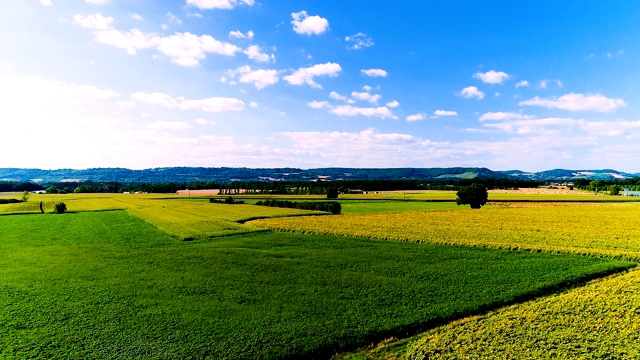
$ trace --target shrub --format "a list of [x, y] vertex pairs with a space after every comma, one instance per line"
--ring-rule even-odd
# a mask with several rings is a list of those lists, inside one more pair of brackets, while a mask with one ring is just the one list
[[258, 201], [255, 205], [275, 207], [286, 208], [291, 208], [304, 210], [317, 211], [322, 211], [329, 212], [333, 214], [341, 214], [341, 204], [337, 202], [308, 202], [310, 201], [302, 202], [295, 202], [286, 200], [268, 199], [264, 200]]
[[228, 204], [244, 204], [245, 202], [241, 200], [236, 200], [231, 197], [228, 197], [224, 200], [219, 200], [212, 198], [209, 199], [210, 204], [211, 203]]
[[54, 212], [58, 214], [62, 214], [66, 212], [67, 211], [67, 207], [65, 203], [61, 202], [62, 203], [55, 204], [54, 207]]

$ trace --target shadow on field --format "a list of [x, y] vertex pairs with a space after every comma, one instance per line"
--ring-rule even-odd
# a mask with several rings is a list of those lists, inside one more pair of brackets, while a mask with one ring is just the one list
[[337, 353], [355, 351], [368, 345], [380, 343], [386, 339], [393, 338], [400, 340], [418, 335], [432, 329], [463, 318], [482, 315], [499, 309], [503, 307], [514, 305], [535, 299], [540, 297], [568, 291], [585, 285], [590, 281], [616, 274], [625, 273], [639, 264], [630, 264], [627, 268], [615, 269], [593, 274], [587, 275], [568, 281], [561, 282], [557, 284], [541, 288], [528, 294], [521, 295], [509, 300], [495, 302], [482, 306], [475, 310], [464, 312], [460, 312], [448, 317], [436, 318], [426, 322], [410, 324], [397, 327], [386, 331], [374, 332], [364, 335], [363, 339], [357, 343], [341, 347], [336, 344], [328, 344], [309, 352], [279, 358], [284, 360], [303, 359], [328, 359], [337, 354]]

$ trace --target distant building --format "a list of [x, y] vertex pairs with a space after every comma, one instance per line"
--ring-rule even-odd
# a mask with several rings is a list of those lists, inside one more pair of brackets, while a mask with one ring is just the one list
[[625, 196], [629, 196], [640, 197], [640, 191], [632, 191], [628, 189], [625, 188], [623, 191], [622, 195]]
[[357, 189], [353, 189], [349, 190], [349, 193], [352, 194], [362, 194], [364, 193], [363, 190]]

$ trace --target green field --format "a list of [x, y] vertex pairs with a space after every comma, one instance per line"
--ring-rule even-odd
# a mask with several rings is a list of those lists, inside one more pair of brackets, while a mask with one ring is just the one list
[[[210, 204], [207, 199], [184, 199], [163, 195], [68, 195], [39, 195], [27, 203], [0, 205], [0, 222], [0, 309], [0, 358], [200, 358], [223, 359], [270, 358], [327, 358], [341, 351], [365, 347], [345, 358], [392, 358], [475, 357], [537, 357], [549, 350], [562, 357], [584, 356], [591, 348], [588, 342], [601, 341], [613, 357], [633, 357], [640, 349], [630, 343], [637, 332], [620, 327], [629, 322], [637, 323], [637, 291], [638, 270], [583, 286], [587, 281], [637, 266], [635, 262], [612, 259], [616, 257], [636, 261], [640, 258], [640, 227], [635, 224], [640, 206], [629, 204], [540, 204], [522, 207], [496, 207], [473, 211], [448, 202], [369, 200], [341, 200], [345, 215], [319, 216], [313, 212], [248, 205]], [[60, 215], [38, 213], [39, 200], [49, 205], [65, 200], [71, 213]], [[499, 342], [510, 329], [519, 329], [508, 344]], [[416, 336], [397, 343], [387, 341], [371, 350], [367, 344]], [[587, 324], [599, 324], [588, 333], [581, 330]], [[264, 226], [299, 232], [274, 232]], [[245, 224], [241, 221], [256, 218], [270, 218]], [[21, 211], [7, 210], [18, 205], [24, 206]], [[416, 235], [422, 243], [411, 242]]]

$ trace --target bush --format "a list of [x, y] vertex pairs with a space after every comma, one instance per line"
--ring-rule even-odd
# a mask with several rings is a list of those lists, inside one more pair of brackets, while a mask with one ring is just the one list
[[55, 204], [54, 207], [54, 212], [58, 214], [62, 214], [66, 212], [67, 211], [67, 207], [65, 203], [61, 202], [62, 203]]
[[0, 199], [0, 204], [6, 204], [19, 203], [23, 201], [16, 199], [15, 199]]
[[483, 186], [475, 183], [470, 186], [462, 187], [457, 193], [457, 197], [456, 201], [457, 205], [462, 205], [469, 204], [472, 209], [479, 209], [487, 203], [488, 197], [487, 189]]
[[224, 200], [219, 200], [212, 198], [209, 199], [210, 204], [211, 203], [228, 204], [244, 204], [245, 202], [241, 200], [236, 200], [231, 197], [228, 197]]
[[317, 211], [322, 211], [329, 212], [333, 214], [341, 214], [341, 204], [337, 202], [296, 202], [285, 200], [269, 199], [258, 201], [255, 205], [275, 207], [286, 208], [291, 208], [304, 210]]

